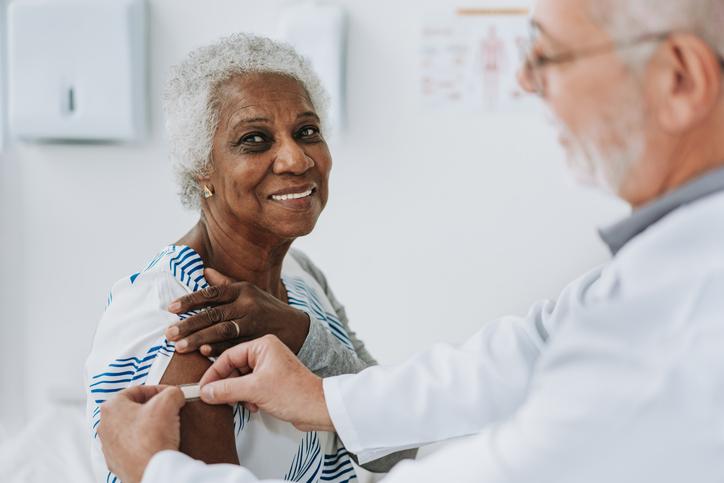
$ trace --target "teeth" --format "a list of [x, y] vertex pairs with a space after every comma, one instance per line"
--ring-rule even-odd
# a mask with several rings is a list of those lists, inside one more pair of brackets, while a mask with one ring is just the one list
[[293, 199], [300, 199], [308, 196], [312, 194], [313, 190], [310, 189], [306, 191], [301, 193], [296, 193], [281, 195], [272, 195], [272, 199], [278, 201], [283, 201]]

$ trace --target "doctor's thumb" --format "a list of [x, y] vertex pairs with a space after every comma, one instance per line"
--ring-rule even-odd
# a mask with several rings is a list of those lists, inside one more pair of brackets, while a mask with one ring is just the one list
[[164, 413], [178, 413], [185, 404], [186, 402], [183, 392], [177, 387], [173, 386], [164, 389], [147, 403], [150, 409], [160, 411]]
[[226, 379], [209, 383], [205, 385], [201, 388], [201, 397], [202, 401], [208, 404], [230, 404], [245, 401], [252, 402], [255, 398], [252, 390], [254, 375], [248, 375]]

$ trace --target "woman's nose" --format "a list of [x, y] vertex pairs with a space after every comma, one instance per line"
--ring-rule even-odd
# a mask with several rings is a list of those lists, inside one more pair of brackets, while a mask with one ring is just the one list
[[315, 161], [295, 142], [291, 140], [282, 143], [278, 149], [273, 166], [273, 172], [276, 174], [292, 174], [299, 175], [304, 173], [315, 165]]

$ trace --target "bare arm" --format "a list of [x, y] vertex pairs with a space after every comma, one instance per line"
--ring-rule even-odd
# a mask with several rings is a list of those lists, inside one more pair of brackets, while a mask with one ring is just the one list
[[[200, 460], [208, 464], [224, 463], [239, 464], [238, 456], [236, 450], [232, 407], [228, 405], [214, 406], [208, 405], [200, 401], [187, 402], [181, 411], [181, 438], [180, 451], [195, 459]], [[174, 354], [160, 382], [161, 384], [176, 385], [194, 383], [198, 382], [204, 373], [212, 364], [208, 359], [197, 352], [187, 354]]]

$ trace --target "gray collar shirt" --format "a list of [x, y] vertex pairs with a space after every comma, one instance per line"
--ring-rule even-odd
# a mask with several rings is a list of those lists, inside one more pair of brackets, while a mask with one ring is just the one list
[[630, 241], [671, 213], [680, 208], [698, 201], [708, 196], [724, 191], [724, 168], [718, 168], [703, 175], [653, 201], [636, 210], [628, 217], [612, 225], [599, 230], [600, 236], [614, 256]]

